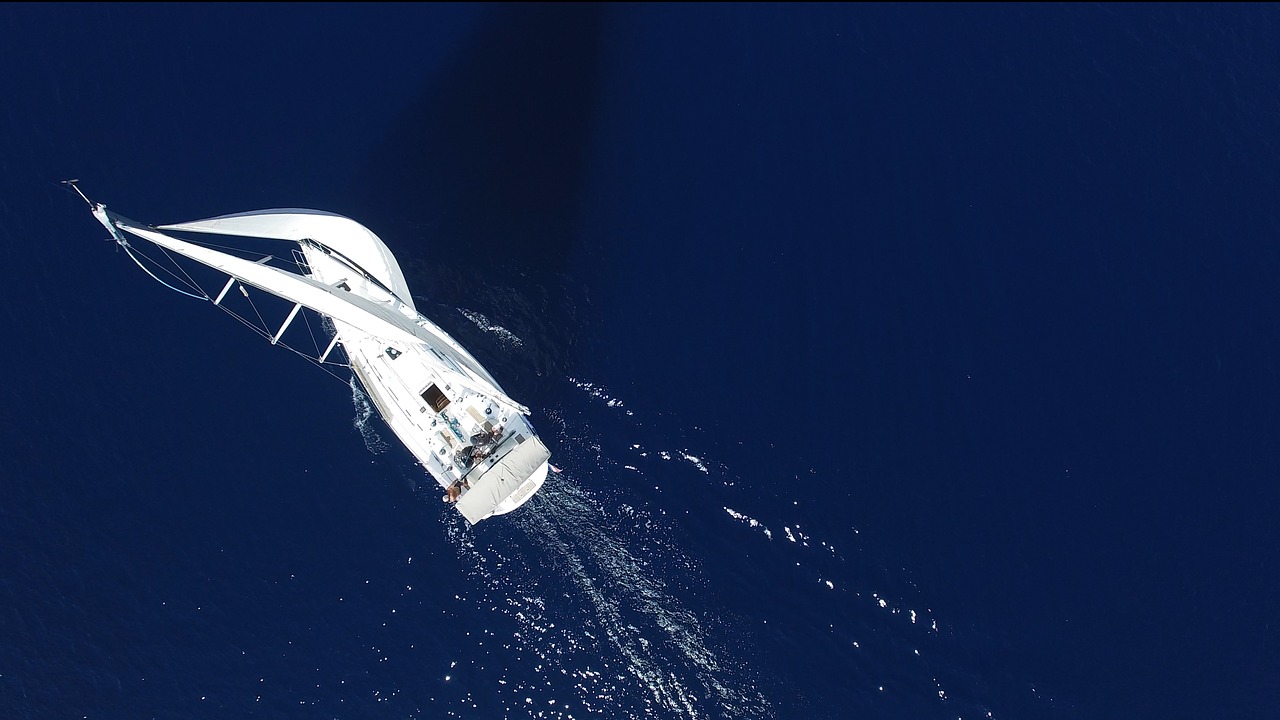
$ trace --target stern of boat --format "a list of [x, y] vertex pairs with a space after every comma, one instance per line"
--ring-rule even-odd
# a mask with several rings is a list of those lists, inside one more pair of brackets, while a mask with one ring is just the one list
[[549, 462], [544, 462], [513, 492], [506, 498], [495, 506], [492, 515], [502, 515], [513, 511], [525, 503], [541, 488], [547, 476], [549, 468]]

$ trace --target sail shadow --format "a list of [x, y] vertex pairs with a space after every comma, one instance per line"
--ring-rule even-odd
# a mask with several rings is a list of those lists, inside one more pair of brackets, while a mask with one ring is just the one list
[[450, 303], [464, 300], [485, 315], [495, 316], [512, 296], [524, 298], [537, 307], [508, 322], [521, 335], [551, 338], [548, 347], [572, 348], [571, 328], [582, 325], [575, 315], [584, 306], [582, 283], [564, 277], [565, 267], [580, 241], [577, 231], [601, 71], [602, 29], [608, 8], [600, 5], [506, 4], [487, 7], [464, 45], [441, 73], [431, 78], [380, 141], [356, 184], [362, 216], [402, 220], [405, 227], [379, 227], [384, 236], [398, 238], [397, 249], [412, 287]]

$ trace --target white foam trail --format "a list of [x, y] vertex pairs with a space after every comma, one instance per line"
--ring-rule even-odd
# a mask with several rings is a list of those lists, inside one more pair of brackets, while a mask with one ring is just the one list
[[504, 327], [493, 323], [483, 314], [463, 308], [457, 308], [458, 312], [466, 317], [480, 329], [495, 335], [505, 342], [509, 347], [520, 348], [524, 346], [523, 340]]
[[[691, 570], [689, 559], [678, 556], [658, 535], [662, 528], [642, 512], [624, 504], [614, 518], [570, 477], [560, 476], [530, 501], [529, 511], [510, 516], [539, 556], [535, 569], [553, 568], [571, 587], [570, 603], [545, 601], [538, 591], [539, 578], [513, 578], [506, 567], [501, 578], [484, 573], [485, 566], [503, 564], [504, 558], [491, 557], [471, 543], [463, 543], [464, 560], [504, 596], [499, 603], [511, 609], [532, 643], [526, 643], [547, 664], [578, 679], [575, 687], [584, 706], [606, 706], [611, 716], [651, 717], [655, 711], [689, 719], [712, 717], [770, 717], [766, 701], [741, 670], [725, 666], [709, 646], [708, 628], [671, 592], [655, 572], [656, 552], [666, 553], [662, 561]], [[616, 685], [617, 676], [592, 671], [566, 656], [582, 650], [582, 660], [609, 665], [607, 658], [616, 657], [646, 695], [644, 707], [626, 707], [627, 687]], [[546, 628], [558, 628], [559, 645], [571, 650], [553, 650], [556, 644], [544, 644]], [[573, 616], [574, 605], [585, 606], [586, 625]], [[597, 639], [591, 628], [604, 635]]]
[[768, 539], [772, 540], [772, 533], [769, 528], [755, 519], [744, 514], [727, 507], [722, 508], [732, 517], [749, 525], [750, 527], [760, 529]]
[[[606, 406], [621, 408], [625, 406], [622, 401], [612, 396], [600, 385], [590, 382], [571, 377], [568, 380], [580, 389], [584, 390], [590, 395], [605, 402]], [[632, 415], [628, 410], [626, 414]]]
[[[629, 599], [666, 634], [676, 650], [694, 663], [709, 683], [717, 686], [715, 657], [705, 650], [703, 630], [695, 617], [663, 592], [663, 584], [650, 574], [617, 536], [602, 529], [600, 517], [577, 486], [571, 483], [562, 483], [547, 495], [542, 512], [522, 516], [526, 531], [544, 543], [543, 547], [563, 560], [574, 583], [588, 600], [610, 643], [627, 661], [627, 670], [649, 688], [655, 701], [661, 706], [691, 718], [700, 717], [695, 705], [699, 698], [675, 674], [666, 672], [657, 650], [641, 631], [623, 619], [617, 589], [630, 588]], [[602, 578], [588, 569], [591, 564], [605, 571]], [[617, 585], [609, 591], [605, 585]]]
[[702, 459], [689, 453], [686, 451], [682, 451], [681, 454], [682, 458], [694, 465], [698, 469], [705, 474], [711, 474], [704, 464]]
[[[577, 427], [579, 415], [551, 411], [561, 436], [559, 445], [573, 455], [572, 461], [585, 473], [599, 473], [595, 479], [583, 475], [581, 485], [570, 478], [540, 495], [521, 528], [551, 557], [560, 557], [578, 593], [589, 601], [588, 615], [604, 630], [603, 642], [624, 658], [630, 674], [651, 690], [654, 707], [618, 709], [617, 696], [626, 690], [596, 676], [594, 702], [609, 716], [772, 717], [772, 709], [743, 668], [726, 666], [727, 658], [750, 657], [742, 653], [716, 653], [709, 651], [711, 632], [674, 598], [657, 577], [678, 583], [679, 572], [653, 572], [653, 555], [634, 533], [638, 529], [620, 524], [622, 518], [642, 519], [644, 515], [617, 501], [597, 500], [583, 488], [616, 488], [619, 481], [637, 485], [652, 474], [655, 486], [677, 469], [662, 460], [684, 460], [726, 487], [734, 486], [732, 470], [692, 449], [664, 450], [634, 440], [607, 448], [601, 438]], [[822, 601], [846, 608], [850, 617], [835, 618], [828, 627], [848, 634], [852, 647], [866, 653], [856, 640], [873, 615], [883, 618], [870, 627], [883, 627], [894, 646], [909, 646], [940, 635], [939, 623], [929, 608], [921, 609], [905, 596], [894, 598], [870, 591], [865, 573], [854, 572], [846, 556], [806, 525], [774, 518], [788, 542], [775, 547], [788, 558], [786, 564], [804, 568], [825, 596]], [[656, 528], [645, 522], [643, 538], [657, 545], [658, 554], [678, 552], [679, 543], [662, 541], [670, 536], [660, 522]], [[613, 409], [624, 405], [597, 384], [570, 378], [576, 387]], [[752, 516], [722, 505], [729, 516], [772, 541], [772, 529]], [[936, 677], [933, 690], [941, 701], [956, 703], [954, 688], [944, 690]], [[638, 611], [652, 623], [640, 629], [624, 621]], [[889, 571], [881, 580], [900, 585], [904, 578]]]
[[352, 392], [352, 398], [355, 414], [353, 425], [360, 434], [367, 449], [374, 454], [381, 454], [387, 451], [389, 446], [374, 429], [371, 421], [374, 417], [376, 411], [368, 397], [362, 390], [353, 375], [348, 382]]
[[[700, 586], [696, 564], [672, 542], [666, 518], [617, 499], [598, 500], [586, 487], [617, 488], [622, 476], [646, 473], [614, 456], [597, 435], [554, 409], [546, 410], [550, 428], [564, 450], [564, 472], [554, 477], [519, 511], [503, 519], [523, 536], [483, 544], [494, 533], [474, 533], [460, 522], [450, 525], [462, 562], [479, 580], [488, 604], [516, 620], [521, 630], [512, 640], [541, 661], [541, 673], [549, 679], [568, 675], [580, 706], [607, 717], [768, 718], [774, 715], [749, 670], [739, 659], [750, 655], [715, 649], [714, 637], [734, 639], [733, 632], [698, 616], [670, 586], [686, 589]], [[596, 385], [573, 380], [574, 384], [614, 409], [622, 406]], [[618, 449], [634, 453], [638, 445]]]

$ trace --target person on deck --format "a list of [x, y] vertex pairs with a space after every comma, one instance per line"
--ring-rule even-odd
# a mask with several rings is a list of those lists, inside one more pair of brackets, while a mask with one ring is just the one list
[[461, 493], [461, 485], [457, 482], [455, 482], [447, 488], [446, 493], [442, 498], [443, 501], [450, 503], [456, 503]]

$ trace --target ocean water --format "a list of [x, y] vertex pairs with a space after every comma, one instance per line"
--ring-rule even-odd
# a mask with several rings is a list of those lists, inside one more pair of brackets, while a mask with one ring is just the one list
[[[1277, 454], [1280, 87], [1276, 8], [1264, 5], [342, 5], [78, 5], [0, 6], [0, 242], [6, 262], [0, 500], [0, 716], [18, 718], [1269, 718], [1280, 699]], [[59, 181], [68, 178], [124, 215], [157, 224], [265, 207], [317, 207], [357, 218], [395, 250], [420, 309], [470, 348], [532, 415], [561, 472], [520, 512], [467, 527], [344, 376], [332, 377], [140, 274]]]

